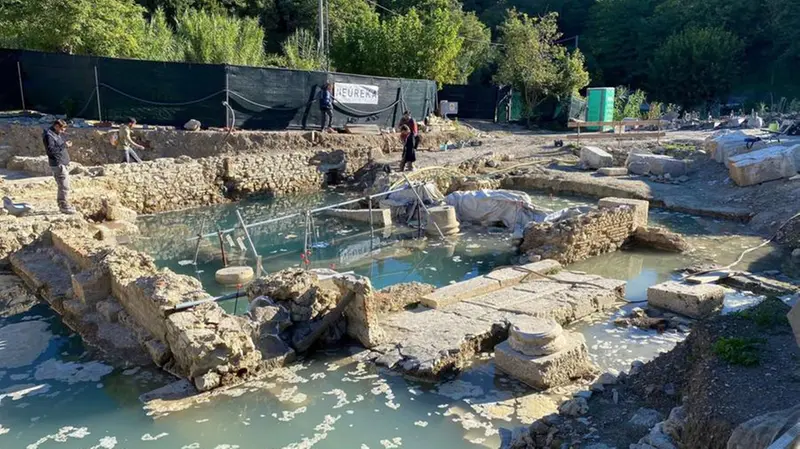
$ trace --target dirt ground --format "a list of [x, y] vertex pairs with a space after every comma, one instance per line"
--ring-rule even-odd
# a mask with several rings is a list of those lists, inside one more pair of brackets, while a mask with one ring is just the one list
[[[594, 393], [588, 402], [589, 412], [576, 418], [550, 417], [559, 430], [556, 439], [571, 444], [570, 448], [583, 448], [603, 444], [607, 447], [627, 448], [647, 434], [649, 428], [630, 421], [642, 409], [649, 409], [657, 422], [665, 420], [673, 407], [683, 405], [688, 417], [679, 442], [681, 448], [724, 449], [731, 434], [738, 425], [762, 414], [783, 410], [800, 402], [800, 352], [785, 316], [789, 308], [779, 300], [767, 300], [748, 313], [722, 316], [697, 324], [688, 338], [671, 351], [642, 366], [637, 372], [600, 392]], [[756, 363], [751, 366], [737, 365], [723, 359], [714, 348], [716, 342], [731, 337], [757, 341]]]

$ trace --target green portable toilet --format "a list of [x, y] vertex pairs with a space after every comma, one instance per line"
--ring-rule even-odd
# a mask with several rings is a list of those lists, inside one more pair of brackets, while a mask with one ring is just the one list
[[[586, 121], [593, 122], [609, 122], [614, 120], [614, 106], [615, 88], [589, 88], [587, 91], [587, 110]], [[592, 131], [599, 131], [601, 127], [587, 127], [586, 129]], [[614, 129], [611, 126], [602, 127], [602, 131], [609, 131]]]

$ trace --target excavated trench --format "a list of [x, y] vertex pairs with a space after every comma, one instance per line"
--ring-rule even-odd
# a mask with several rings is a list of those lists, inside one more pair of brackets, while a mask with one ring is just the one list
[[[243, 447], [295, 448], [500, 447], [500, 428], [510, 429], [555, 411], [568, 392], [537, 393], [495, 369], [490, 356], [479, 356], [459, 374], [436, 383], [421, 383], [382, 371], [360, 360], [356, 346], [319, 353], [253, 384], [227, 391], [210, 403], [192, 404], [191, 408], [174, 414], [154, 406], [155, 421], [144, 413], [136, 397], [170, 381], [162, 372], [150, 369], [116, 370], [84, 354], [82, 342], [63, 327], [58, 316], [45, 307], [38, 306], [22, 314], [0, 319], [3, 326], [14, 325], [18, 332], [3, 345], [30, 339], [47, 343], [30, 347], [23, 366], [0, 361], [0, 447], [40, 447], [50, 441], [63, 441], [63, 447], [151, 447], [224, 448]], [[420, 239], [413, 229], [377, 230], [371, 240], [369, 226], [329, 217], [319, 217], [314, 224], [309, 267], [355, 272], [370, 277], [376, 289], [413, 281], [440, 286], [475, 277], [516, 261], [517, 256], [512, 238], [506, 230], [467, 226], [455, 243], [444, 243], [434, 238]], [[664, 332], [615, 327], [612, 322], [644, 300], [647, 287], [676, 276], [674, 270], [699, 262], [731, 263], [742, 250], [761, 242], [760, 238], [748, 235], [742, 224], [651, 209], [650, 222], [681, 232], [694, 249], [686, 255], [631, 248], [603, 255], [570, 265], [569, 269], [628, 281], [626, 299], [632, 302], [617, 311], [596, 315], [570, 326], [585, 336], [593, 359], [602, 368], [626, 369], [632, 360], [648, 360], [685, 338], [683, 331]], [[236, 225], [236, 207], [248, 223], [346, 200], [350, 194], [328, 190], [320, 193], [241, 202], [138, 217], [142, 237], [134, 245], [152, 256], [158, 265], [199, 279], [207, 293], [220, 294], [231, 291], [215, 283], [214, 272], [222, 266], [218, 241], [210, 240], [200, 246], [197, 267], [193, 263], [195, 247], [187, 238]], [[267, 272], [302, 265], [304, 221], [298, 219], [250, 230]], [[780, 270], [789, 274], [793, 268], [778, 248], [769, 246], [747, 255], [741, 268], [753, 271]], [[560, 197], [533, 192], [534, 204], [555, 209], [593, 202], [582, 198]], [[754, 295], [730, 291], [725, 304], [731, 310], [760, 299]], [[240, 249], [230, 248], [229, 258], [238, 263], [253, 263]], [[220, 304], [229, 312], [244, 312], [244, 303], [233, 300]]]

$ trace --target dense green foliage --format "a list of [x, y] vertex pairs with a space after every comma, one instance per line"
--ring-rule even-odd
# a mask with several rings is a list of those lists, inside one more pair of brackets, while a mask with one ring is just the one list
[[[510, 9], [532, 17], [553, 17], [563, 45], [571, 50], [565, 54], [565, 67], [581, 65], [584, 57], [594, 86], [624, 85], [650, 92], [648, 100], [694, 108], [727, 101], [731, 94], [750, 96], [754, 107], [765, 101], [764, 107], [790, 109], [791, 101], [780, 98], [800, 96], [800, 88], [792, 77], [800, 67], [800, 15], [796, 14], [799, 0], [550, 0], [546, 2], [519, 0], [329, 0], [332, 69], [375, 75], [431, 78], [443, 83], [507, 78], [498, 72], [505, 54], [515, 54], [489, 42], [502, 40]], [[6, 0], [0, 3], [0, 46], [85, 54], [165, 60], [218, 61], [298, 67], [322, 67], [322, 57], [310, 49], [309, 37], [317, 37], [317, 0], [73, 0], [66, 2], [47, 2], [43, 0]], [[255, 48], [256, 24], [263, 35], [264, 52]], [[233, 55], [229, 49], [234, 45], [244, 46], [244, 56]], [[565, 85], [581, 84], [567, 78]], [[191, 29], [185, 20], [199, 26]], [[583, 77], [583, 70], [572, 71]], [[572, 51], [577, 44], [581, 53]]]
[[656, 51], [650, 66], [650, 79], [656, 94], [662, 99], [679, 104], [686, 108], [700, 106], [720, 98], [729, 93], [739, 72], [738, 64], [741, 44], [738, 38], [731, 33], [719, 28], [707, 28], [697, 29], [693, 28], [672, 36]]
[[534, 18], [511, 10], [507, 19], [499, 28], [501, 48], [498, 63], [498, 70], [495, 78], [498, 83], [509, 85], [521, 92], [525, 105], [526, 115], [530, 120], [538, 105], [547, 97], [564, 98], [577, 92], [589, 84], [589, 77], [584, 67], [582, 54], [577, 50], [571, 53], [555, 42], [561, 38], [556, 22], [557, 15], [552, 13], [540, 18]]
[[725, 361], [733, 365], [748, 366], [758, 365], [760, 361], [759, 351], [762, 344], [766, 342], [765, 340], [753, 338], [720, 338], [713, 344], [713, 350], [716, 355]]

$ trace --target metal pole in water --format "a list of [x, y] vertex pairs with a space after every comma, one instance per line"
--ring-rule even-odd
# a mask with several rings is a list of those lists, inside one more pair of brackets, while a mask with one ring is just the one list
[[227, 267], [228, 263], [227, 262], [227, 258], [224, 246], [223, 236], [222, 231], [218, 230], [217, 233], [220, 245], [221, 253], [222, 251], [223, 267]]
[[304, 243], [304, 247], [302, 259], [306, 261], [306, 267], [307, 269], [309, 264], [308, 259], [307, 253], [308, 254], [309, 233], [310, 215], [310, 211], [307, 211], [306, 214], [305, 222]]
[[25, 102], [23, 84], [21, 74], [21, 66], [19, 61], [17, 61], [18, 74], [19, 82], [20, 93], [22, 105], [22, 110], [24, 111], [26, 110], [26, 106]]
[[[414, 186], [408, 178], [406, 174], [402, 174], [404, 178], [411, 188], [412, 191], [415, 195], [420, 204], [424, 209], [429, 218], [431, 216], [430, 212], [419, 195]], [[445, 237], [435, 220], [432, 221], [437, 230], [440, 235], [440, 237], [444, 239]]]
[[373, 247], [374, 235], [374, 225], [373, 214], [372, 199], [369, 197], [365, 198], [367, 199], [369, 206], [370, 229], [370, 250], [372, 251]]
[[204, 229], [205, 221], [205, 217], [204, 217], [202, 222], [201, 223], [201, 227], [200, 232], [198, 236], [193, 263], [196, 272], [198, 271], [197, 266], [197, 260], [198, 258], [200, 245], [202, 240], [202, 236]]
[[99, 88], [99, 79], [98, 75], [97, 68], [95, 65], [94, 67], [95, 82], [96, 88], [96, 94], [98, 113], [99, 121], [103, 121], [102, 117], [101, 106]]
[[249, 243], [250, 247], [253, 252], [255, 257], [258, 258], [258, 254], [255, 246], [252, 240], [246, 225], [238, 208], [236, 212], [238, 220], [243, 229]]

